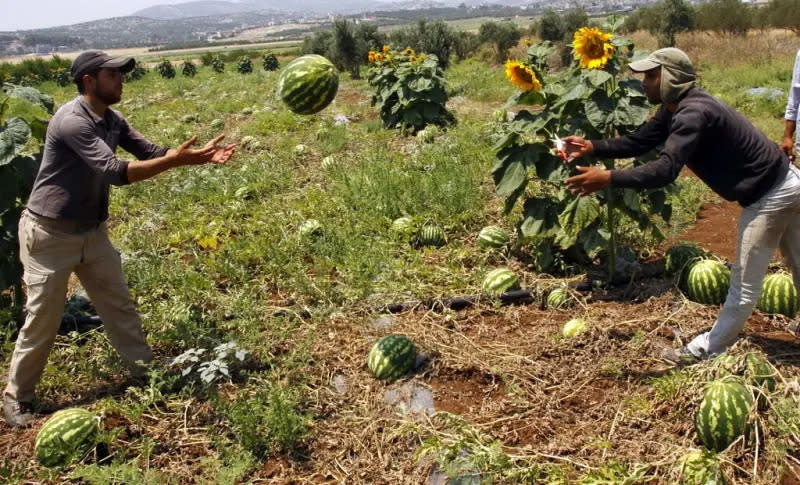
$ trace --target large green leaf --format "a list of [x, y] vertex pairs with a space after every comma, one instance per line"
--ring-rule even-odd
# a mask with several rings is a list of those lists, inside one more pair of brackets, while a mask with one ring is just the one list
[[637, 103], [633, 103], [627, 98], [620, 99], [614, 112], [612, 120], [615, 126], [633, 129], [637, 128], [647, 121], [649, 113], [649, 108], [643, 104]]
[[637, 191], [626, 187], [623, 191], [623, 202], [627, 208], [633, 211], [638, 213], [642, 212], [639, 200], [639, 195]]
[[540, 105], [545, 103], [545, 97], [540, 91], [536, 91], [532, 90], [524, 92], [520, 90], [512, 96], [512, 104], [531, 105]]
[[530, 198], [525, 201], [523, 208], [523, 220], [519, 228], [521, 234], [525, 239], [534, 238], [552, 237], [558, 234], [560, 228], [559, 223], [559, 207], [552, 200], [545, 198]]
[[568, 167], [566, 166], [561, 158], [553, 154], [546, 149], [544, 152], [540, 153], [536, 165], [536, 173], [538, 177], [549, 182], [558, 183], [563, 183], [568, 174]]
[[589, 70], [585, 75], [590, 84], [595, 87], [598, 88], [602, 86], [613, 77], [610, 73], [604, 70], [600, 69], [595, 69], [593, 70]]
[[48, 120], [44, 120], [39, 118], [34, 118], [30, 123], [31, 135], [42, 143], [44, 143], [49, 122]]
[[4, 94], [14, 98], [22, 99], [32, 104], [42, 106], [52, 115], [54, 108], [54, 101], [52, 97], [42, 93], [35, 88], [10, 84], [3, 85]]
[[14, 158], [8, 166], [12, 168], [16, 173], [16, 177], [18, 181], [18, 186], [20, 192], [18, 196], [24, 200], [26, 200], [33, 186], [33, 184], [39, 168], [39, 161], [36, 157], [30, 156], [19, 156]]
[[30, 129], [27, 123], [23, 119], [14, 117], [10, 119], [4, 129], [0, 133], [0, 166], [10, 163], [12, 159], [22, 151], [30, 135]]
[[615, 106], [613, 101], [603, 90], [597, 90], [584, 102], [584, 106], [586, 117], [592, 126], [601, 133], [606, 131], [613, 115]]
[[595, 198], [588, 196], [573, 198], [558, 217], [559, 223], [562, 229], [562, 233], [559, 238], [559, 243], [562, 248], [566, 249], [576, 243], [579, 233], [593, 222], [599, 217], [601, 210], [600, 206]]
[[599, 219], [592, 224], [581, 232], [579, 240], [584, 251], [592, 260], [594, 258], [603, 250], [607, 249], [610, 239], [610, 234], [601, 224]]
[[527, 170], [522, 160], [511, 160], [504, 164], [502, 172], [497, 172], [495, 175], [496, 190], [497, 194], [504, 197], [510, 195], [522, 187], [527, 182]]

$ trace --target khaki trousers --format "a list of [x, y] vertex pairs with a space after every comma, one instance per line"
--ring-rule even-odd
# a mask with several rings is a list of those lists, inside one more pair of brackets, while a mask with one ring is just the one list
[[786, 178], [755, 203], [743, 208], [738, 224], [738, 239], [736, 260], [732, 266], [731, 279], [728, 295], [717, 319], [711, 330], [695, 337], [687, 346], [688, 350], [697, 357], [719, 355], [735, 342], [757, 302], [768, 266], [777, 249], [780, 249], [786, 263], [791, 269], [795, 286], [800, 289], [800, 170], [792, 164]]
[[144, 337], [139, 316], [128, 289], [122, 269], [120, 256], [109, 240], [105, 222], [93, 228], [80, 228], [68, 222], [41, 217], [25, 210], [21, 216], [19, 226], [20, 257], [24, 270], [23, 279], [27, 287], [26, 320], [18, 336], [11, 360], [7, 385], [4, 392], [4, 399], [30, 403], [34, 396], [34, 389], [41, 377], [56, 336], [63, 314], [69, 276], [75, 272], [102, 320], [106, 334], [126, 365], [137, 370], [136, 361], [151, 362], [153, 355]]

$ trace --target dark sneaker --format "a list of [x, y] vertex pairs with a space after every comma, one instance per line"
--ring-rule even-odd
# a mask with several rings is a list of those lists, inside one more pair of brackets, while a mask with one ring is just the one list
[[685, 346], [677, 349], [671, 348], [664, 348], [661, 353], [660, 356], [662, 360], [674, 366], [681, 367], [692, 365], [701, 361], [702, 359], [692, 354]]
[[3, 409], [6, 422], [13, 428], [25, 427], [33, 421], [34, 417], [32, 404], [28, 403], [15, 401], [3, 401]]

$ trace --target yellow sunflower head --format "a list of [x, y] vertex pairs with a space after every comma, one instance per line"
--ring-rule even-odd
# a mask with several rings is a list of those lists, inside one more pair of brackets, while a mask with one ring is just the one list
[[532, 41], [530, 39], [526, 38], [524, 41], [525, 45], [529, 47], [532, 45]]
[[407, 48], [402, 52], [406, 55], [413, 56], [415, 55], [415, 51], [409, 47], [410, 48]]
[[416, 62], [417, 58], [413, 55], [411, 55], [409, 59], [410, 62]]
[[385, 58], [386, 62], [391, 62], [392, 59], [391, 56], [392, 55], [386, 54]]
[[538, 91], [542, 88], [541, 84], [532, 68], [517, 60], [508, 60], [505, 65], [505, 72], [506, 76], [514, 86], [525, 92], [533, 90], [534, 91]]
[[380, 63], [383, 61], [383, 55], [380, 53], [376, 53], [374, 56], [374, 58], [375, 62]]
[[387, 45], [383, 45], [382, 49], [383, 53], [388, 53], [390, 51], [390, 47]]
[[369, 63], [373, 63], [375, 60], [375, 54], [371, 52], [370, 54], [369, 52], [368, 59]]
[[574, 33], [573, 47], [575, 59], [579, 60], [581, 67], [585, 69], [601, 69], [606, 66], [609, 59], [615, 52], [615, 47], [611, 42], [612, 34], [602, 32], [597, 28], [583, 27]]

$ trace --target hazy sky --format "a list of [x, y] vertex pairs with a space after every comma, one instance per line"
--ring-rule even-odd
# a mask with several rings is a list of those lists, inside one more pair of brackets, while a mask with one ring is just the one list
[[0, 31], [8, 31], [58, 26], [111, 17], [128, 15], [140, 9], [153, 5], [183, 3], [179, 0], [126, 0], [120, 1], [106, 0], [0, 0]]

